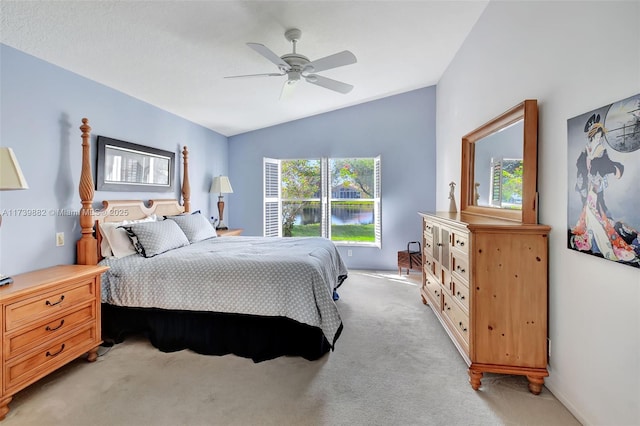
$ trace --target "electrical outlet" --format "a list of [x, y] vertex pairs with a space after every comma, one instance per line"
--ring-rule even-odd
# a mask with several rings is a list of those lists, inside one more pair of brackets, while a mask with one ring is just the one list
[[64, 246], [64, 233], [62, 232], [58, 232], [60, 233], [56, 233], [56, 246]]
[[350, 248], [347, 252], [347, 256], [350, 257], [352, 256], [352, 251]]

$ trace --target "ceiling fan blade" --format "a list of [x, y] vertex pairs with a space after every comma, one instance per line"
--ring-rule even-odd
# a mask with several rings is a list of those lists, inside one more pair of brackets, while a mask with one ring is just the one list
[[280, 100], [284, 100], [290, 98], [299, 80], [289, 80], [288, 78], [288, 80], [284, 82], [281, 92], [280, 96]]
[[349, 84], [317, 75], [313, 74], [305, 77], [306, 81], [313, 84], [332, 90], [345, 94], [350, 92], [354, 86]]
[[285, 71], [290, 69], [290, 66], [276, 54], [264, 45], [257, 43], [247, 43], [248, 46], [264, 57], [278, 66], [281, 70]]
[[341, 52], [318, 59], [309, 63], [304, 66], [304, 71], [313, 73], [352, 64], [357, 62], [355, 55], [351, 52], [346, 50]]
[[262, 74], [255, 74], [245, 75], [227, 76], [223, 77], [226, 78], [237, 78], [256, 77], [275, 76], [282, 76], [287, 74], [281, 73], [283, 74], [277, 73], [264, 73]]

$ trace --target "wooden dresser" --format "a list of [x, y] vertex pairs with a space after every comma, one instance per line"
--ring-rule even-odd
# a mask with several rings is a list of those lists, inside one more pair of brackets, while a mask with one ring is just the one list
[[424, 304], [429, 304], [469, 366], [468, 372], [472, 389], [480, 389], [483, 372], [525, 375], [528, 379], [530, 392], [539, 394], [547, 375], [547, 356], [548, 234], [551, 228], [545, 225], [525, 224], [501, 219], [461, 213], [439, 213], [420, 213], [423, 225], [423, 263], [421, 295]]
[[0, 421], [10, 411], [8, 405], [15, 393], [87, 352], [91, 362], [96, 360], [98, 347], [101, 343], [100, 302], [100, 274], [108, 268], [100, 266], [76, 265], [62, 265], [13, 276], [14, 283], [0, 288], [0, 302], [2, 309], [0, 320], [2, 331], [2, 367], [0, 374], [2, 386], [0, 402]]

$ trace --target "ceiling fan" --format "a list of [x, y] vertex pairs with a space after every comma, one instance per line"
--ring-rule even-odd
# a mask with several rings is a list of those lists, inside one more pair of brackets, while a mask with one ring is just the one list
[[284, 34], [286, 39], [292, 43], [294, 51], [280, 57], [264, 45], [257, 43], [247, 43], [248, 46], [277, 66], [281, 73], [270, 73], [230, 76], [224, 78], [264, 77], [287, 76], [281, 92], [281, 99], [289, 96], [301, 78], [310, 83], [344, 94], [348, 93], [353, 89], [352, 85], [315, 74], [319, 72], [355, 63], [357, 62], [355, 55], [347, 50], [312, 61], [305, 56], [296, 52], [296, 43], [301, 39], [301, 31], [297, 29], [289, 29]]

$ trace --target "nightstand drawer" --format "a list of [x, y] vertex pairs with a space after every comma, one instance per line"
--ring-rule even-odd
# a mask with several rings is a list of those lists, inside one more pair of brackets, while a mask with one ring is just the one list
[[8, 392], [14, 387], [28, 384], [81, 355], [96, 345], [96, 341], [99, 341], [95, 334], [96, 330], [92, 325], [78, 329], [73, 333], [66, 334], [46, 345], [41, 346], [24, 357], [20, 357], [13, 361], [5, 362], [4, 392]]
[[55, 315], [62, 310], [73, 306], [84, 301], [95, 300], [96, 297], [94, 285], [94, 280], [87, 280], [66, 287], [57, 291], [48, 293], [10, 304], [5, 307], [5, 327], [7, 332], [33, 321], [37, 321], [50, 315]]
[[89, 303], [77, 310], [66, 313], [47, 320], [28, 330], [6, 335], [4, 343], [4, 352], [6, 360], [10, 359], [27, 351], [35, 347], [70, 331], [74, 328], [96, 318], [95, 303]]

